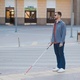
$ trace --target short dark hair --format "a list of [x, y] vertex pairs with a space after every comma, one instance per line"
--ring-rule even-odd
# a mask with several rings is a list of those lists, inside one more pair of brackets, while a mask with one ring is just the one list
[[59, 11], [55, 13], [59, 14], [58, 15], [62, 16], [62, 13]]

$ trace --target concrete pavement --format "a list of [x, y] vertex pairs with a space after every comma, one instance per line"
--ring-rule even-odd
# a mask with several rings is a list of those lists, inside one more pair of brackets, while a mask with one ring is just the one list
[[[18, 31], [19, 32], [15, 33], [15, 27], [13, 26], [0, 26], [0, 38], [1, 36], [0, 43], [0, 71], [2, 74], [0, 76], [0, 80], [79, 80], [80, 78], [79, 73], [80, 75], [80, 43], [77, 42], [77, 30], [80, 31], [80, 27], [73, 27], [73, 38], [70, 38], [70, 26], [67, 26], [67, 32], [65, 48], [66, 66], [66, 72], [61, 74], [52, 72], [52, 68], [56, 66], [56, 61], [55, 56], [53, 51], [53, 47], [50, 47], [48, 51], [47, 51], [30, 71], [28, 74], [24, 75], [24, 74], [26, 71], [34, 62], [41, 54], [45, 49], [50, 41], [52, 29], [52, 26], [18, 26]], [[18, 37], [20, 41], [20, 48], [19, 46]]]

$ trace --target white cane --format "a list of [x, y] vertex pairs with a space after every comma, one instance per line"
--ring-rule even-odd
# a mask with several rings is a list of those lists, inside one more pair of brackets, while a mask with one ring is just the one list
[[45, 52], [46, 54], [46, 52], [49, 48], [50, 47], [49, 45], [46, 49], [36, 60], [27, 70], [25, 74], [29, 72], [32, 68], [39, 60], [44, 54]]

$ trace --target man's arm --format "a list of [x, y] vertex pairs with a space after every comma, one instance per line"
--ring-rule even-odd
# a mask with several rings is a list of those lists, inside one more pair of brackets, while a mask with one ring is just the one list
[[66, 27], [65, 22], [62, 26], [62, 42], [66, 41], [65, 40], [66, 34]]
[[63, 46], [63, 42], [65, 41], [66, 31], [66, 27], [65, 23], [63, 23], [61, 29], [62, 27], [61, 31], [62, 29], [62, 38], [59, 46], [61, 46], [59, 47]]

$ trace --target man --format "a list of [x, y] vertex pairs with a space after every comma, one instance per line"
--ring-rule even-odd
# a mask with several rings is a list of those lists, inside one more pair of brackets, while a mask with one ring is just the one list
[[56, 72], [60, 73], [65, 71], [65, 63], [64, 50], [65, 41], [66, 31], [66, 27], [65, 23], [61, 20], [62, 13], [60, 12], [55, 12], [55, 16], [54, 17], [55, 21], [53, 29], [52, 37], [50, 45], [50, 47], [53, 43], [54, 45], [54, 51], [56, 56], [57, 62], [57, 67], [52, 70], [54, 71], [58, 71]]

